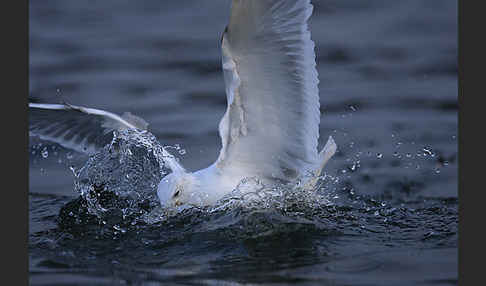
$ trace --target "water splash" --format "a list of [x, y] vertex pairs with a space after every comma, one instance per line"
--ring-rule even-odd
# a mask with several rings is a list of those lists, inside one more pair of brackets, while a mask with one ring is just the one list
[[[75, 189], [86, 203], [87, 211], [98, 218], [105, 224], [111, 221], [132, 222], [158, 205], [156, 194], [157, 187], [162, 177], [170, 172], [163, 159], [163, 149], [155, 137], [148, 131], [126, 130], [114, 133], [114, 137], [111, 143], [106, 146], [99, 152], [90, 157], [86, 163], [79, 171], [75, 172]], [[120, 228], [120, 224], [113, 224], [114, 229]]]
[[[335, 192], [335, 187], [339, 180], [338, 178], [325, 174], [319, 178], [315, 188], [309, 188], [302, 184], [289, 183], [276, 184], [271, 187], [267, 186], [260, 180], [256, 177], [245, 178], [239, 183], [235, 189], [223, 197], [213, 206], [208, 206], [202, 207], [185, 205], [173, 208], [166, 208], [158, 207], [148, 214], [144, 216], [143, 221], [148, 224], [167, 223], [174, 223], [181, 220], [184, 215], [192, 214], [191, 220], [203, 217], [210, 220], [218, 218], [213, 228], [220, 224], [219, 218], [224, 217], [225, 225], [220, 227], [226, 227], [229, 222], [232, 224], [240, 224], [242, 219], [245, 221], [256, 213], [268, 215], [273, 217], [274, 223], [267, 224], [268, 230], [279, 225], [283, 220], [287, 223], [291, 221], [297, 222], [304, 219], [307, 224], [314, 224], [319, 225], [320, 223], [312, 219], [312, 215], [321, 208], [333, 205], [332, 200], [336, 197]], [[255, 234], [261, 232], [254, 229], [256, 227], [261, 228], [261, 226], [251, 224], [247, 222], [245, 227], [247, 232]], [[307, 218], [302, 217], [303, 213], [307, 213]], [[279, 219], [274, 217], [278, 213]]]
[[[171, 229], [176, 226], [184, 228], [191, 226], [187, 233], [215, 230], [232, 233], [238, 237], [253, 237], [281, 231], [289, 231], [288, 226], [294, 226], [325, 230], [342, 230], [346, 227], [359, 231], [375, 231], [394, 222], [392, 215], [395, 210], [375, 198], [368, 197], [362, 194], [357, 186], [346, 185], [347, 178], [353, 173], [361, 173], [363, 152], [359, 151], [346, 161], [350, 163], [342, 175], [339, 171], [335, 177], [325, 172], [314, 189], [306, 189], [302, 184], [280, 184], [270, 187], [265, 185], [257, 178], [246, 178], [230, 193], [217, 202], [215, 206], [199, 207], [186, 205], [175, 208], [161, 208], [156, 195], [157, 186], [161, 179], [170, 172], [163, 160], [163, 147], [172, 148], [177, 151], [184, 150], [179, 146], [161, 146], [154, 136], [148, 132], [128, 131], [115, 133], [113, 141], [100, 152], [92, 156], [80, 171], [74, 171], [76, 178], [76, 190], [82, 195], [76, 202], [63, 209], [60, 224], [71, 229], [73, 225], [96, 224], [109, 233], [117, 235], [123, 235], [128, 232], [156, 226]], [[370, 230], [369, 221], [352, 221], [359, 217], [378, 221], [380, 226]], [[403, 153], [402, 159], [413, 159], [410, 153]], [[375, 153], [377, 159], [384, 159], [383, 153]], [[393, 157], [397, 158], [401, 153], [397, 153]], [[374, 156], [369, 151], [368, 157]]]
[[[84, 211], [96, 218], [100, 224], [108, 226], [122, 233], [128, 227], [139, 223], [152, 224], [168, 220], [172, 216], [192, 208], [200, 209], [209, 214], [222, 211], [230, 211], [234, 209], [257, 210], [272, 210], [286, 211], [297, 204], [303, 209], [313, 209], [319, 206], [330, 204], [331, 198], [336, 196], [329, 191], [329, 187], [336, 184], [340, 180], [325, 173], [318, 181], [318, 187], [308, 190], [299, 184], [279, 184], [271, 188], [266, 186], [257, 178], [246, 178], [230, 193], [219, 201], [215, 207], [200, 208], [184, 206], [177, 209], [162, 209], [156, 196], [157, 187], [161, 179], [171, 171], [164, 163], [164, 149], [171, 146], [162, 146], [150, 132], [144, 131], [125, 130], [120, 132], [115, 132], [113, 140], [99, 152], [90, 157], [84, 166], [79, 170], [71, 168], [75, 178], [75, 189], [81, 196], [78, 204], [78, 209], [73, 212], [79, 214]], [[173, 149], [179, 151], [184, 150], [178, 145], [174, 145]]]

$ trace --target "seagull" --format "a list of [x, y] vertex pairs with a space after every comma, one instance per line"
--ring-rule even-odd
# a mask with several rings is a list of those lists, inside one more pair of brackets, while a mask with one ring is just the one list
[[[221, 37], [222, 65], [227, 101], [227, 108], [219, 124], [219, 133], [222, 146], [216, 161], [207, 168], [192, 172], [187, 171], [167, 150], [163, 149], [164, 163], [173, 171], [161, 179], [156, 191], [162, 207], [175, 207], [183, 205], [209, 206], [214, 205], [222, 198], [233, 191], [244, 178], [257, 178], [267, 187], [283, 182], [294, 183], [306, 188], [314, 188], [325, 165], [336, 152], [337, 147], [331, 135], [321, 151], [318, 151], [319, 125], [321, 115], [314, 45], [307, 23], [314, 9], [309, 0], [232, 0], [229, 22]], [[29, 134], [57, 143], [67, 148], [91, 155], [104, 147], [114, 130], [131, 129], [141, 131], [147, 130], [148, 125], [146, 121], [130, 113], [119, 115], [107, 111], [67, 104], [29, 103]]]

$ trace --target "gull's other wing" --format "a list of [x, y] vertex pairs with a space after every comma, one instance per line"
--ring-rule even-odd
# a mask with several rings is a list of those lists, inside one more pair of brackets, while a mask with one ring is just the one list
[[45, 104], [29, 103], [29, 134], [40, 137], [41, 139], [51, 141], [59, 144], [65, 147], [82, 153], [91, 154], [102, 148], [111, 141], [114, 130], [120, 130], [130, 128], [147, 129], [148, 124], [142, 119], [128, 113], [125, 113], [122, 117], [107, 111], [66, 104]]
[[246, 173], [253, 171], [264, 176], [285, 179], [293, 178], [305, 170], [316, 166], [318, 158], [317, 151], [320, 116], [318, 88], [318, 75], [316, 68], [314, 45], [306, 22], [314, 10], [309, 0], [233, 0], [230, 19], [222, 40], [222, 59], [228, 106], [219, 126], [222, 148], [215, 164], [220, 169], [235, 172], [242, 171]]
[[[147, 130], [148, 124], [145, 120], [127, 112], [121, 116], [107, 111], [96, 109], [65, 104], [43, 104], [29, 103], [29, 131], [30, 135], [37, 136], [42, 139], [57, 143], [67, 148], [83, 153], [92, 154], [100, 150], [113, 139], [113, 131], [127, 129]], [[166, 165], [173, 171], [183, 171], [184, 169], [177, 161], [175, 157], [162, 148], [163, 159]]]
[[66, 104], [43, 104], [29, 103], [29, 135], [39, 136], [42, 139], [57, 143], [65, 147], [82, 153], [91, 154], [102, 148], [111, 141], [114, 130], [120, 130], [130, 128], [135, 128], [143, 130], [147, 129], [148, 124], [142, 119], [128, 113], [121, 116], [102, 110], [77, 106]]

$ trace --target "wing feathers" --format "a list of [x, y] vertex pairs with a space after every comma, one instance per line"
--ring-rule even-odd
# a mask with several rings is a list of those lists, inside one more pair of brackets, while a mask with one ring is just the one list
[[122, 117], [106, 111], [65, 104], [41, 104], [29, 103], [29, 131], [31, 135], [38, 136], [42, 139], [57, 143], [67, 148], [75, 150], [79, 152], [91, 154], [95, 152], [109, 143], [112, 137], [111, 132], [116, 129], [135, 128], [145, 130], [148, 125], [144, 120], [126, 112]]
[[318, 159], [317, 152], [318, 128], [320, 118], [318, 88], [318, 77], [316, 69], [314, 46], [308, 30], [307, 21], [312, 13], [312, 6], [309, 0], [234, 0], [227, 32], [223, 35], [222, 48], [223, 56], [222, 60], [228, 103], [227, 110], [220, 124], [220, 133], [223, 146], [216, 164], [219, 168], [229, 168], [247, 173], [251, 171], [273, 177], [284, 178], [289, 170], [298, 173], [314, 165]]

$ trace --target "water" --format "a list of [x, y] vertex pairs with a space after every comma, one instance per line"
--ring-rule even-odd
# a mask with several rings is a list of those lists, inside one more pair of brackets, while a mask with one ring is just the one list
[[[171, 214], [157, 209], [151, 196], [152, 181], [165, 174], [164, 168], [143, 148], [125, 169], [116, 169], [107, 156], [96, 160], [32, 138], [30, 146], [29, 245], [30, 282], [34, 285], [78, 283], [90, 285], [216, 284], [391, 285], [457, 285], [458, 202], [457, 191], [457, 1], [319, 1], [314, 1], [316, 11], [311, 19], [312, 37], [316, 43], [321, 102], [320, 146], [332, 134], [339, 150], [326, 167], [326, 176], [317, 190], [304, 194], [284, 189], [263, 190], [246, 199], [235, 196], [214, 208], [187, 209]], [[219, 39], [228, 19], [229, 1], [146, 1], [142, 4], [128, 1], [90, 2], [52, 1], [30, 1], [30, 98], [39, 102], [66, 102], [110, 110], [121, 114], [126, 110], [150, 122], [149, 130], [165, 146], [191, 171], [206, 167], [216, 159], [220, 148], [217, 126], [226, 106], [220, 62]], [[119, 170], [106, 185], [93, 186], [107, 176], [92, 176], [88, 170]], [[128, 185], [123, 180], [140, 183], [140, 187], [119, 189], [115, 197], [103, 187]], [[81, 188], [91, 184], [96, 195], [89, 205], [89, 196], [79, 197]], [[146, 180], [142, 172], [128, 172], [130, 166], [144, 166], [153, 171]], [[97, 214], [100, 206], [109, 211]], [[80, 185], [80, 178], [88, 179]]]

